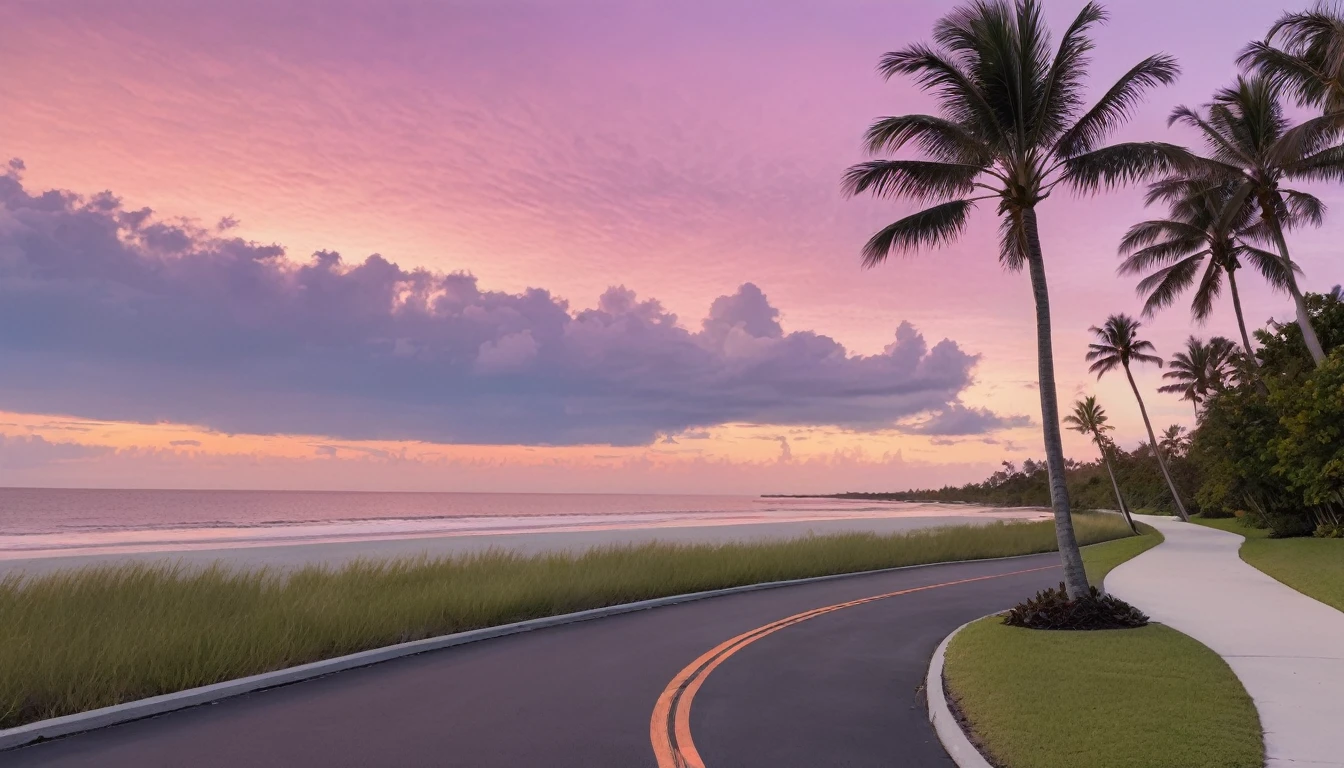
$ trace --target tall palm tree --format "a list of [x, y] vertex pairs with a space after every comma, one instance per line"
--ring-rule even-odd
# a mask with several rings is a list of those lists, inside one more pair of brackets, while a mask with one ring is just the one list
[[1170, 56], [1154, 55], [1133, 66], [1087, 110], [1082, 105], [1093, 28], [1107, 18], [1101, 7], [1088, 2], [1066, 30], [1053, 52], [1038, 0], [974, 0], [943, 17], [934, 27], [933, 44], [917, 44], [883, 55], [878, 68], [883, 76], [907, 75], [936, 98], [940, 114], [881, 117], [868, 130], [865, 141], [870, 154], [894, 153], [910, 144], [923, 151], [920, 159], [883, 159], [860, 163], [847, 170], [842, 187], [850, 196], [866, 192], [882, 198], [902, 198], [930, 206], [881, 228], [863, 247], [863, 264], [874, 267], [893, 255], [950, 244], [963, 232], [971, 210], [981, 201], [994, 201], [1000, 220], [999, 263], [1011, 271], [1028, 268], [1035, 305], [1042, 422], [1053, 509], [1068, 594], [1075, 599], [1087, 594], [1088, 586], [1073, 529], [1065, 478], [1053, 360], [1048, 290], [1036, 208], [1059, 184], [1085, 193], [1150, 177], [1186, 165], [1191, 157], [1177, 146], [1155, 142], [1103, 144], [1112, 131], [1127, 120], [1147, 89], [1173, 82], [1179, 70]]
[[1325, 356], [1300, 291], [1284, 232], [1296, 222], [1320, 223], [1324, 207], [1314, 195], [1281, 186], [1284, 181], [1344, 180], [1344, 144], [1337, 143], [1344, 124], [1344, 113], [1330, 113], [1292, 126], [1284, 114], [1277, 87], [1271, 79], [1258, 75], [1238, 78], [1234, 85], [1220, 90], [1202, 112], [1185, 106], [1175, 108], [1168, 123], [1181, 123], [1196, 129], [1203, 136], [1209, 155], [1199, 159], [1203, 174], [1211, 181], [1232, 185], [1227, 206], [1254, 205], [1266, 238], [1276, 246], [1289, 292], [1293, 297], [1305, 344], [1318, 366]]
[[1103, 408], [1097, 404], [1096, 396], [1088, 396], [1083, 399], [1075, 402], [1073, 413], [1066, 415], [1063, 419], [1068, 428], [1091, 437], [1099, 450], [1111, 481], [1119, 509], [1127, 522], [1133, 533], [1137, 534], [1138, 530], [1120, 491], [1112, 466], [1110, 454], [1113, 443], [1105, 434], [1115, 428], [1109, 424]]
[[1089, 344], [1086, 360], [1092, 363], [1088, 371], [1097, 374], [1098, 378], [1118, 367], [1122, 367], [1138, 403], [1154, 454], [1172, 495], [1179, 517], [1188, 523], [1189, 517], [1184, 507], [1161, 452], [1142, 398], [1130, 370], [1130, 362], [1154, 363], [1161, 367], [1163, 363], [1161, 358], [1148, 353], [1154, 349], [1152, 343], [1138, 338], [1137, 332], [1141, 324], [1125, 314], [1111, 315], [1101, 327], [1090, 328], [1097, 338], [1097, 342]]
[[1272, 285], [1287, 291], [1288, 281], [1281, 259], [1248, 241], [1261, 234], [1250, 205], [1229, 206], [1236, 187], [1225, 184], [1211, 184], [1200, 178], [1172, 177], [1150, 185], [1147, 204], [1163, 201], [1169, 204], [1168, 218], [1145, 221], [1131, 227], [1122, 240], [1119, 249], [1125, 258], [1118, 270], [1122, 274], [1147, 274], [1138, 284], [1138, 292], [1146, 297], [1143, 313], [1147, 317], [1173, 303], [1182, 292], [1197, 284], [1191, 307], [1191, 316], [1201, 323], [1206, 321], [1221, 290], [1225, 276], [1245, 352], [1253, 362], [1254, 354], [1245, 322], [1235, 274], [1245, 259]]
[[1253, 68], [1287, 90], [1301, 106], [1315, 107], [1326, 113], [1344, 111], [1344, 15], [1336, 3], [1318, 2], [1311, 11], [1285, 13], [1271, 27], [1264, 41], [1251, 42], [1238, 56], [1238, 65]]
[[1187, 339], [1185, 351], [1174, 353], [1170, 361], [1170, 368], [1162, 378], [1173, 382], [1157, 388], [1160, 393], [1179, 393], [1183, 399], [1191, 401], [1198, 416], [1199, 407], [1211, 393], [1224, 391], [1228, 380], [1232, 374], [1232, 367], [1235, 345], [1228, 339], [1214, 336], [1207, 344], [1193, 335]]

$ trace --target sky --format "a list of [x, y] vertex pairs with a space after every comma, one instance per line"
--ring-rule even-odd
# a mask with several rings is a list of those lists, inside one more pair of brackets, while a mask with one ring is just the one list
[[[998, 267], [993, 208], [979, 210], [959, 243], [864, 271], [858, 253], [869, 234], [914, 208], [904, 203], [843, 198], [839, 176], [864, 157], [859, 138], [873, 117], [934, 110], [927, 95], [874, 73], [880, 54], [922, 40], [952, 2], [558, 2], [86, 2], [21, 0], [0, 7], [0, 159], [12, 157], [0, 187], [0, 485], [391, 490], [762, 493], [905, 489], [979, 480], [999, 464], [1042, 455], [1032, 306], [1027, 276]], [[1122, 377], [1097, 381], [1086, 373], [1087, 329], [1113, 312], [1139, 312], [1132, 279], [1115, 276], [1117, 240], [1145, 215], [1139, 189], [1080, 198], [1059, 192], [1040, 207], [1061, 406], [1096, 393], [1128, 448], [1144, 438], [1137, 407]], [[1271, 2], [1114, 1], [1091, 67], [1098, 90], [1149, 53], [1172, 53], [1184, 70], [1177, 85], [1156, 91], [1115, 139], [1195, 140], [1164, 122], [1174, 105], [1201, 103], [1235, 75], [1234, 54], [1284, 10]], [[1227, 303], [1201, 328], [1178, 306], [1144, 322], [1143, 333], [1168, 357], [1191, 334], [1236, 336]], [[1328, 225], [1292, 241], [1308, 291], [1344, 280]], [[1193, 423], [1191, 404], [1158, 392], [1160, 370], [1135, 371], [1156, 426]], [[1247, 322], [1291, 319], [1291, 301], [1242, 276]], [[1048, 0], [1047, 17], [1061, 29], [1081, 3]], [[1065, 453], [1089, 461], [1096, 451], [1070, 432]]]

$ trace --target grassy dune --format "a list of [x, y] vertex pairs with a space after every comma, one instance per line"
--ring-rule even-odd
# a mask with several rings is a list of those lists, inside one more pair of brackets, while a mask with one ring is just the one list
[[[444, 559], [354, 563], [338, 569], [313, 568], [287, 573], [135, 565], [64, 572], [27, 580], [11, 577], [0, 582], [0, 727], [7, 727], [416, 639], [656, 597], [770, 581], [943, 561], [975, 559], [1053, 551], [1056, 543], [1051, 522], [999, 523], [887, 536], [864, 534], [809, 537], [779, 542], [720, 545], [648, 545], [602, 548], [582, 554], [522, 555], [494, 552]], [[1118, 515], [1079, 515], [1076, 526], [1083, 544], [1104, 541], [1128, 534]]]

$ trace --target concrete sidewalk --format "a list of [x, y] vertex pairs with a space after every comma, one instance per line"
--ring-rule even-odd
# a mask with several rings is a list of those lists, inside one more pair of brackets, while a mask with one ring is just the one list
[[1142, 516], [1142, 520], [1163, 532], [1165, 543], [1116, 568], [1106, 577], [1106, 591], [1134, 604], [1153, 618], [1202, 642], [1225, 659], [1255, 701], [1265, 733], [1268, 768], [1344, 767], [1344, 742], [1340, 735], [1344, 722], [1344, 613], [1291, 589], [1242, 561], [1237, 553], [1243, 539], [1237, 535], [1164, 517]]

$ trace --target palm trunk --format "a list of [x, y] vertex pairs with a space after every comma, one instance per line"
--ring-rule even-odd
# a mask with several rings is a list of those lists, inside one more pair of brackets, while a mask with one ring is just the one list
[[1105, 446], [1099, 443], [1098, 446], [1108, 473], [1121, 512], [1133, 533], [1137, 535], [1139, 532], [1135, 523], [1124, 501], [1116, 478], [1114, 474], [1109, 456]]
[[1304, 342], [1316, 365], [1320, 365], [1326, 356], [1315, 331], [1302, 294], [1297, 283], [1285, 238], [1276, 218], [1270, 222], [1286, 273], [1289, 290], [1293, 298], [1297, 314], [1297, 323], [1303, 335]]
[[1189, 517], [1182, 503], [1178, 492], [1170, 474], [1155, 437], [1145, 406], [1127, 363], [1124, 366], [1127, 377], [1137, 401], [1150, 439], [1150, 445], [1171, 493], [1179, 516], [1183, 521], [1188, 522]]
[[1239, 293], [1235, 279], [1235, 268], [1228, 268], [1226, 272], [1228, 279], [1230, 292], [1239, 330], [1245, 351], [1248, 363], [1254, 373], [1257, 390], [1263, 395], [1268, 395], [1268, 391], [1261, 375], [1259, 365], [1254, 353], [1245, 324]]
[[1089, 585], [1074, 530], [1066, 481], [1054, 372], [1049, 299], [1035, 209], [1027, 208], [1022, 212], [1023, 226], [1029, 251], [1028, 264], [1036, 313], [1038, 357], [1038, 380], [1041, 405], [1043, 434], [1051, 497], [1058, 546], [1064, 570], [1064, 582], [1068, 596], [1073, 601], [1089, 594]]
[[1235, 280], [1235, 270], [1229, 268], [1226, 272], [1228, 278], [1230, 292], [1240, 334], [1247, 357], [1253, 367], [1258, 371], [1258, 366], [1244, 320], [1243, 312], [1238, 290]]

